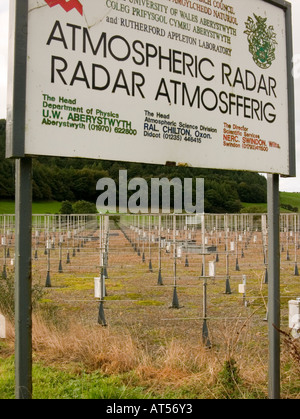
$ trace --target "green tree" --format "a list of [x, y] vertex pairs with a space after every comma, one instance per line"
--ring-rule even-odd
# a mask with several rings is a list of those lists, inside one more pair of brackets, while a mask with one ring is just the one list
[[73, 207], [70, 201], [63, 201], [59, 212], [61, 213], [59, 214], [63, 214], [65, 215], [69, 214], [73, 214]]
[[[96, 202], [98, 195], [96, 188], [97, 181], [104, 177], [112, 178], [118, 187], [119, 179], [119, 170], [128, 170], [128, 181], [135, 177], [140, 177], [146, 180], [149, 186], [149, 195], [150, 191], [151, 178], [171, 178], [179, 177], [183, 183], [184, 178], [192, 178], [195, 186], [195, 178], [204, 178], [205, 184], [205, 211], [217, 213], [232, 212], [238, 212], [241, 207], [241, 202], [256, 203], [265, 203], [267, 199], [267, 185], [266, 178], [256, 173], [205, 169], [198, 168], [155, 165], [134, 163], [107, 161], [74, 158], [46, 157], [41, 156], [33, 159], [33, 200], [55, 200], [60, 202], [67, 201], [73, 202], [78, 201]], [[6, 120], [0, 120], [0, 199], [13, 199], [15, 190], [14, 160], [5, 159], [5, 146]], [[93, 209], [86, 207], [80, 208], [78, 212], [97, 212], [93, 203]]]
[[73, 206], [73, 213], [76, 214], [95, 214], [97, 213], [97, 209], [95, 204], [85, 201], [77, 201]]

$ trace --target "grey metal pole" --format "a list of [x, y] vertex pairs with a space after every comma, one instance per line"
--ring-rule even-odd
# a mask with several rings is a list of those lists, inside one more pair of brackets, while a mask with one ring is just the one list
[[268, 216], [269, 238], [269, 285], [268, 309], [269, 347], [269, 399], [280, 399], [280, 335], [279, 331], [280, 327], [280, 223], [279, 200], [279, 175], [268, 175]]
[[32, 399], [32, 310], [31, 299], [32, 277], [31, 260], [32, 262], [31, 248], [32, 240], [31, 236], [32, 226], [32, 161], [29, 157], [16, 160], [16, 206], [15, 210], [16, 214], [16, 240], [15, 249], [16, 259], [15, 282], [15, 395], [17, 399]]
[[226, 285], [225, 294], [231, 294], [230, 280], [229, 271], [229, 255], [228, 236], [228, 214], [225, 214], [224, 222], [225, 234], [226, 252]]
[[173, 214], [173, 264], [174, 280], [173, 297], [172, 304], [171, 308], [179, 309], [180, 308], [179, 303], [177, 292], [177, 258], [176, 239], [176, 216], [177, 215]]
[[295, 256], [295, 263], [294, 274], [295, 276], [299, 276], [299, 272], [297, 262], [297, 215], [295, 215], [294, 218], [294, 238]]
[[202, 339], [203, 343], [206, 347], [211, 348], [211, 343], [209, 339], [209, 333], [207, 323], [207, 277], [204, 277], [203, 282], [203, 320], [202, 335]]
[[159, 249], [159, 266], [158, 281], [158, 285], [161, 286], [163, 285], [161, 270], [162, 270], [161, 249], [161, 224], [162, 218], [160, 213], [159, 218], [159, 239], [158, 243]]

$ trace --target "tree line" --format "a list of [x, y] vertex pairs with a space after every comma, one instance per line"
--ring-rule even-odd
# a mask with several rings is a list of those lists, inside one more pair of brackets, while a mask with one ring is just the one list
[[[72, 202], [83, 201], [95, 203], [100, 192], [96, 190], [96, 185], [99, 179], [105, 177], [113, 178], [118, 187], [120, 170], [128, 170], [128, 180], [137, 177], [143, 177], [150, 186], [151, 178], [165, 178], [172, 179], [178, 176], [183, 182], [183, 178], [205, 178], [205, 212], [210, 213], [230, 213], [239, 212], [242, 208], [242, 202], [253, 203], [267, 203], [267, 183], [265, 178], [257, 173], [203, 169], [184, 167], [173, 167], [143, 164], [71, 158], [45, 157], [33, 158], [33, 201], [40, 201], [56, 200], [61, 202], [66, 201]], [[5, 159], [5, 120], [0, 120], [0, 199], [14, 199], [15, 183], [14, 161]]]

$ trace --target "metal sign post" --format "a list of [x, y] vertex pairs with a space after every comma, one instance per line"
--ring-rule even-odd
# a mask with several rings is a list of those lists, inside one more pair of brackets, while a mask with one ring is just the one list
[[32, 322], [31, 309], [32, 305], [31, 300], [32, 278], [31, 260], [32, 260], [31, 250], [32, 212], [32, 159], [28, 158], [16, 160], [16, 227], [16, 243], [15, 250], [16, 254], [15, 275], [15, 377], [16, 381], [15, 386], [15, 394], [17, 399], [30, 399], [32, 396]]
[[279, 182], [279, 175], [268, 175], [268, 212], [269, 234], [269, 278], [268, 285], [269, 289], [268, 304], [269, 354], [269, 399], [280, 399], [280, 393], [280, 312], [280, 227]]
[[[185, 166], [227, 170], [247, 170], [260, 173], [269, 173], [269, 263], [270, 275], [269, 316], [270, 364], [270, 398], [278, 398], [280, 394], [279, 335], [274, 326], [279, 327], [279, 260], [278, 175], [295, 176], [295, 136], [294, 91], [292, 72], [292, 45], [291, 4], [283, 0], [228, 0], [227, 15], [221, 12], [222, 2], [216, 1], [193, 11], [193, 25], [188, 18], [190, 2], [157, 1], [158, 9], [147, 14], [155, 17], [155, 24], [149, 26], [141, 15], [142, 10], [127, 2], [120, 8], [113, 7], [114, 2], [77, 1], [79, 8], [65, 1], [53, 2], [46, 0], [10, 0], [9, 65], [8, 75], [6, 157], [17, 159], [16, 188], [16, 398], [30, 398], [32, 390], [31, 377], [31, 156], [75, 157], [159, 164], [174, 163]], [[214, 38], [203, 40], [203, 33], [215, 34]], [[231, 293], [228, 274], [226, 292]], [[158, 284], [162, 285], [160, 262]], [[185, 22], [174, 19], [182, 15]]]

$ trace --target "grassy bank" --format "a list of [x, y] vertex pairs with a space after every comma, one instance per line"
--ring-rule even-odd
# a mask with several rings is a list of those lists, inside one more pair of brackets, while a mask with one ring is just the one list
[[280, 194], [280, 198], [281, 204], [286, 205], [290, 205], [294, 207], [297, 207], [300, 213], [300, 193], [293, 193], [285, 192], [281, 192]]
[[[48, 201], [46, 202], [34, 202], [32, 206], [33, 214], [55, 214], [59, 213], [61, 207], [61, 203], [56, 201]], [[280, 192], [280, 199], [281, 205], [295, 207], [300, 213], [300, 193], [296, 193]], [[267, 203], [242, 203], [243, 207], [242, 212], [246, 212], [267, 213]], [[15, 205], [14, 201], [0, 200], [0, 214], [14, 214], [15, 209]], [[281, 212], [290, 212], [288, 209], [281, 207]]]
[[[34, 202], [32, 206], [33, 215], [34, 214], [54, 214], [59, 213], [59, 211], [61, 207], [61, 203], [56, 201], [48, 201], [46, 202]], [[14, 214], [15, 210], [15, 203], [16, 202], [12, 201], [1, 200], [0, 203], [0, 214]]]
[[[291, 207], [298, 208], [298, 212], [300, 212], [300, 193], [296, 193], [280, 192], [280, 196], [281, 212], [284, 213], [295, 212], [293, 211], [289, 211], [286, 207], [290, 206]], [[267, 203], [242, 203], [243, 207], [242, 213], [243, 212], [247, 212], [266, 213], [267, 211]]]
[[[266, 366], [263, 362], [258, 366], [254, 360], [254, 354], [249, 347], [243, 353], [248, 362], [239, 357], [237, 361], [215, 350], [211, 352], [206, 350], [201, 344], [195, 347], [174, 341], [160, 349], [159, 353], [152, 355], [136, 341], [126, 334], [116, 336], [113, 332], [100, 328], [87, 329], [77, 324], [62, 332], [38, 320], [35, 324], [33, 337], [34, 349], [33, 380], [33, 399], [168, 399], [172, 400], [189, 399], [267, 399]], [[11, 335], [7, 344], [0, 346], [0, 399], [14, 399], [14, 360]], [[282, 381], [282, 398], [299, 398], [299, 373], [284, 354]]]
[[[39, 319], [35, 319], [33, 335], [34, 354], [33, 377], [33, 399], [169, 399], [173, 400], [184, 399], [263, 399], [267, 397], [264, 382], [257, 378], [255, 383], [247, 377], [247, 373], [240, 374], [240, 370], [233, 360], [223, 361], [221, 354], [208, 352], [202, 345], [186, 347], [183, 343], [173, 341], [161, 348], [159, 353], [152, 354], [135, 339], [125, 332], [117, 335], [113, 332], [99, 327], [88, 329], [77, 323], [62, 331], [51, 327]], [[14, 399], [14, 358], [12, 354], [13, 337], [10, 331], [8, 342], [0, 350], [0, 399]]]
[[[142, 399], [149, 398], [151, 395], [146, 392], [144, 388], [140, 387], [131, 387], [126, 384], [129, 378], [124, 375], [106, 376], [98, 372], [88, 373], [83, 370], [78, 373], [71, 367], [67, 372], [54, 367], [45, 366], [41, 363], [35, 363], [33, 366], [33, 398], [36, 399], [128, 399]], [[14, 358], [10, 357], [6, 359], [0, 359], [0, 399], [14, 399]]]

